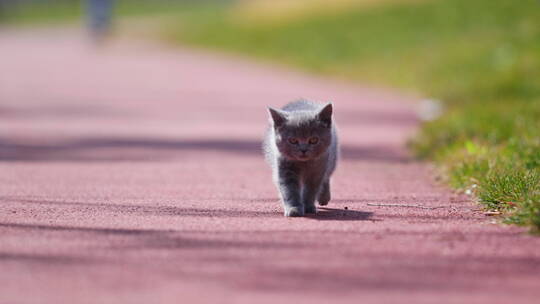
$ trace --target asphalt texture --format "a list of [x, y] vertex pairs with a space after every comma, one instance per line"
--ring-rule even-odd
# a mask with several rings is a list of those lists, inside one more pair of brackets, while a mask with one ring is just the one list
[[[456, 194], [437, 183], [430, 165], [413, 160], [404, 146], [419, 124], [414, 109], [414, 98], [379, 89], [355, 86], [218, 54], [130, 41], [118, 41], [96, 49], [75, 31], [0, 31], [0, 304], [31, 303], [538, 303], [540, 296], [540, 238], [528, 235], [524, 229], [500, 224], [496, 218], [486, 216], [469, 197]], [[316, 215], [300, 218], [285, 218], [260, 147], [268, 118], [265, 106], [279, 106], [300, 97], [333, 102], [342, 145], [342, 156], [332, 182], [332, 201]]]

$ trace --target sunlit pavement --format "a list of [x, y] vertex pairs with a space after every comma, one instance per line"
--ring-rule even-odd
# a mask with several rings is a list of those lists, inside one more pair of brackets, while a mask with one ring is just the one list
[[[418, 124], [413, 108], [414, 99], [375, 89], [356, 87], [219, 55], [122, 40], [96, 49], [77, 30], [45, 30], [37, 32], [0, 31], [0, 303], [427, 303], [537, 303], [540, 293], [540, 238], [529, 236], [520, 228], [494, 224], [495, 218], [484, 216], [477, 205], [437, 184], [427, 165], [413, 161], [404, 146]], [[259, 150], [267, 119], [266, 105], [279, 106], [298, 97], [334, 102], [341, 136], [343, 156], [333, 182], [333, 200], [314, 217], [284, 219], [267, 167]]]

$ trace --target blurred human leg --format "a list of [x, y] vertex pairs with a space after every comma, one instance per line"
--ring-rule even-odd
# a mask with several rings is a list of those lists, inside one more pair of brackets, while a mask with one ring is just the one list
[[109, 34], [111, 27], [113, 11], [113, 5], [114, 0], [88, 0], [87, 5], [87, 11], [88, 25], [90, 33], [95, 40], [101, 40]]

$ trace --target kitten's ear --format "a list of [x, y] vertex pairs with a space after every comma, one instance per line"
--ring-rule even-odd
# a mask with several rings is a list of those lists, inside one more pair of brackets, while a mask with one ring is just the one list
[[333, 106], [332, 103], [329, 103], [324, 106], [323, 107], [317, 115], [317, 118], [322, 122], [323, 122], [326, 127], [331, 127], [332, 121]]
[[273, 107], [268, 107], [268, 110], [270, 114], [271, 118], [273, 122], [274, 127], [279, 127], [283, 125], [287, 120], [286, 113], [277, 109], [271, 108]]

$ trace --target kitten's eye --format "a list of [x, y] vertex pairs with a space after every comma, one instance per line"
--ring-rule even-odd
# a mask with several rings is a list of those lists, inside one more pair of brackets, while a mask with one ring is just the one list
[[308, 142], [310, 142], [308, 143], [314, 145], [318, 143], [319, 139], [318, 137], [311, 137]]
[[294, 138], [295, 137], [290, 137], [288, 140], [290, 144], [294, 144], [294, 145], [298, 144], [298, 139]]

